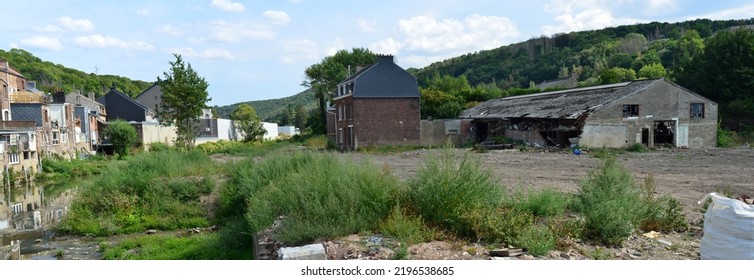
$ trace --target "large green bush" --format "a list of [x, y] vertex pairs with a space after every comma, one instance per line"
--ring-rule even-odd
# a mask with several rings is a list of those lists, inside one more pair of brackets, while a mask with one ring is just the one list
[[200, 202], [200, 196], [209, 194], [215, 183], [209, 178], [214, 168], [208, 156], [199, 152], [186, 152], [169, 151], [159, 153], [141, 154], [130, 158], [124, 162], [119, 162], [92, 180], [83, 183], [80, 192], [58, 230], [79, 234], [89, 234], [101, 236], [115, 234], [139, 232], [148, 229], [161, 229], [168, 230], [182, 228], [209, 226], [210, 222], [204, 207]]
[[[298, 154], [268, 157], [272, 162], [253, 167], [247, 171], [236, 172], [227, 197], [233, 197], [235, 193], [246, 198], [245, 214], [249, 227], [249, 232], [258, 232], [270, 226], [280, 216], [284, 216], [282, 225], [275, 233], [277, 239], [287, 244], [299, 244], [321, 238], [331, 238], [367, 230], [377, 230], [378, 223], [386, 218], [396, 203], [395, 199], [398, 188], [398, 181], [392, 176], [381, 173], [379, 169], [368, 163], [341, 162], [331, 155], [315, 153]], [[224, 202], [228, 205], [237, 205], [237, 200], [231, 199]]]
[[461, 236], [474, 237], [478, 235], [474, 227], [478, 222], [471, 219], [471, 217], [478, 217], [477, 212], [491, 213], [503, 203], [503, 189], [491, 176], [488, 170], [481, 168], [479, 161], [470, 159], [468, 154], [458, 156], [453, 149], [445, 148], [439, 154], [428, 158], [412, 180], [410, 180], [408, 193], [409, 205], [416, 207], [417, 211], [428, 223], [444, 227]]

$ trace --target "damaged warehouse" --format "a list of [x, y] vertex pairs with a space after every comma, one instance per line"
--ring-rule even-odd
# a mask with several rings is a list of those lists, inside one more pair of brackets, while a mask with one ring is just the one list
[[471, 135], [477, 143], [487, 142], [500, 137], [526, 142], [531, 145], [565, 147], [576, 145], [591, 147], [623, 148], [639, 143], [649, 147], [668, 146], [690, 148], [715, 147], [717, 140], [717, 104], [676, 84], [663, 79], [651, 79], [542, 93], [489, 100], [463, 112], [459, 118], [471, 120], [473, 131]]

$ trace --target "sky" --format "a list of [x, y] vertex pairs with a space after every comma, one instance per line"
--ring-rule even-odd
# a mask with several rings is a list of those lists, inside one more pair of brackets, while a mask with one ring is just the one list
[[754, 19], [754, 4], [749, 0], [710, 1], [706, 0], [542, 0], [519, 1], [497, 0], [413, 0], [350, 1], [346, 0], [280, 0], [276, 1], [212, 0], [141, 0], [119, 1], [69, 0], [0, 0], [4, 20], [0, 27], [0, 49], [23, 48], [41, 59], [90, 73], [110, 74], [151, 82], [168, 70], [177, 53], [209, 82], [210, 105], [227, 105], [240, 102], [280, 98], [293, 95], [307, 89], [301, 86], [305, 68], [340, 50], [364, 47], [377, 53], [394, 55], [396, 63], [405, 68], [420, 68], [445, 59], [483, 50], [491, 49], [545, 35], [574, 31], [591, 30], [627, 24], [654, 22], [675, 22], [700, 18], [719, 19]]

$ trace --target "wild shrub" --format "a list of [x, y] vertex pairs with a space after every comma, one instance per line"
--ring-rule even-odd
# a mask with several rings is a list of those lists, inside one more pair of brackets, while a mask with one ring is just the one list
[[510, 198], [510, 202], [518, 209], [529, 212], [538, 217], [550, 217], [563, 215], [571, 201], [571, 196], [554, 190], [550, 188], [546, 188], [538, 191], [534, 191], [524, 194], [515, 195]]
[[201, 152], [187, 152], [168, 151], [159, 153], [142, 154], [130, 157], [125, 162], [118, 162], [98, 176], [83, 183], [80, 192], [63, 221], [59, 226], [60, 231], [80, 234], [105, 235], [139, 232], [148, 229], [160, 229], [169, 230], [190, 227], [204, 227], [210, 224], [203, 207], [199, 202], [199, 197], [210, 193], [214, 183], [208, 178], [199, 175], [213, 171], [211, 159]]
[[446, 146], [442, 151], [435, 155], [428, 157], [417, 172], [416, 176], [408, 183], [408, 199], [425, 221], [431, 224], [437, 225], [449, 230], [460, 236], [467, 237], [476, 237], [475, 224], [483, 224], [486, 222], [472, 221], [476, 218], [483, 218], [482, 214], [493, 213], [503, 203], [503, 190], [491, 176], [489, 171], [481, 168], [479, 161], [473, 160], [467, 154], [457, 155], [451, 147]]
[[608, 158], [602, 167], [593, 171], [581, 182], [576, 207], [585, 216], [585, 229], [584, 233], [586, 237], [605, 244], [618, 245], [635, 230], [635, 223], [641, 212], [641, 192], [636, 186], [633, 178], [630, 173], [617, 164], [615, 158]]
[[379, 230], [385, 235], [394, 237], [402, 243], [410, 245], [426, 241], [431, 238], [431, 233], [425, 225], [421, 217], [419, 216], [410, 216], [398, 205], [396, 205], [385, 220], [380, 223]]
[[[398, 183], [397, 179], [383, 174], [369, 163], [341, 162], [330, 155], [309, 153], [305, 157], [309, 158], [309, 162], [303, 162], [298, 172], [287, 172], [274, 181], [268, 181], [257, 171], [252, 171], [248, 178], [252, 184], [249, 188], [255, 190], [248, 192], [246, 219], [250, 227], [249, 232], [256, 232], [270, 226], [277, 217], [284, 216], [282, 226], [275, 232], [276, 238], [286, 244], [299, 244], [321, 238], [330, 238], [368, 230], [377, 230], [378, 223], [386, 218], [394, 206]], [[288, 157], [266, 168], [284, 167], [286, 171], [291, 169], [284, 166], [294, 164], [299, 160], [294, 157]]]
[[522, 248], [528, 249], [528, 253], [534, 256], [541, 256], [546, 254], [555, 248], [556, 242], [556, 238], [547, 226], [543, 225], [534, 224], [523, 228], [511, 245]]

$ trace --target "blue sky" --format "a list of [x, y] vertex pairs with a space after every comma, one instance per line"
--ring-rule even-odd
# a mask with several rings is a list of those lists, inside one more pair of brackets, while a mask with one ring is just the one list
[[443, 59], [526, 40], [530, 38], [562, 32], [597, 29], [605, 27], [651, 21], [674, 22], [697, 18], [726, 19], [754, 18], [754, 2], [739, 0], [722, 1], [682, 0], [609, 0], [453, 1], [402, 1], [290, 0], [268, 1], [218, 0], [169, 1], [164, 0], [102, 1], [79, 0], [2, 0], [4, 22], [0, 27], [0, 49], [22, 48], [45, 60], [87, 72], [118, 75], [146, 81], [154, 81], [168, 69], [174, 53], [180, 53], [209, 84], [210, 105], [225, 105], [245, 101], [279, 98], [295, 94], [305, 89], [299, 85], [304, 78], [304, 69], [338, 50], [364, 46], [375, 52], [395, 54], [397, 64], [405, 67], [421, 67]]

